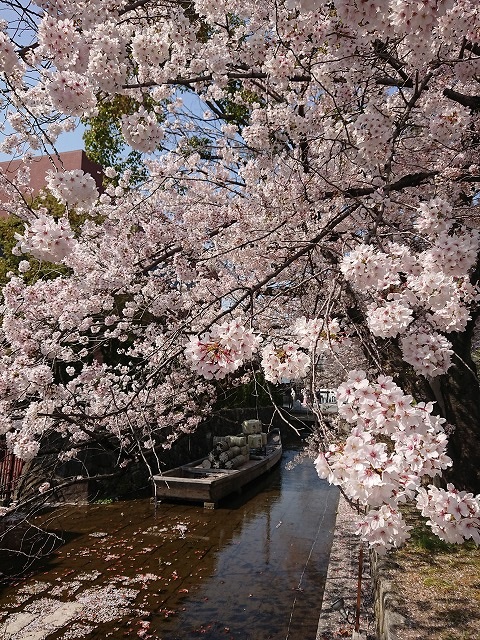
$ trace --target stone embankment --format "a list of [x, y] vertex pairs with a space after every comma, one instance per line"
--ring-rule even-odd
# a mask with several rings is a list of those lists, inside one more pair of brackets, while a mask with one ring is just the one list
[[380, 557], [375, 553], [370, 553], [365, 549], [363, 555], [360, 604], [358, 625], [356, 625], [360, 546], [358, 537], [354, 534], [354, 513], [344, 498], [340, 496], [338, 507], [334, 538], [318, 627], [316, 640], [335, 640], [349, 636], [353, 640], [401, 640], [401, 630], [404, 626], [406, 620], [398, 613], [399, 599], [392, 586], [395, 567], [389, 559]]
[[371, 553], [370, 558], [374, 597], [374, 607], [376, 623], [377, 640], [401, 640], [401, 630], [405, 625], [405, 618], [398, 611], [401, 607], [401, 601], [398, 593], [394, 587], [394, 574], [396, 566], [394, 562], [375, 553]]
[[[365, 640], [375, 640], [373, 602], [373, 586], [370, 573], [370, 566], [368, 554], [364, 548], [361, 577], [361, 592], [358, 625], [356, 623], [360, 550], [359, 540], [354, 531], [354, 513], [344, 498], [340, 496], [337, 513], [337, 517], [322, 605], [317, 632], [317, 640], [335, 640], [347, 637]], [[358, 632], [354, 633], [357, 625]]]

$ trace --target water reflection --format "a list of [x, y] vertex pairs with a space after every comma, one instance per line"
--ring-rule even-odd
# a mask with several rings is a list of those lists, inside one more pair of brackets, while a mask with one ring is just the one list
[[294, 455], [288, 451], [282, 462], [282, 468], [271, 477], [269, 485], [242, 508], [242, 519], [234, 529], [232, 539], [223, 545], [216, 556], [214, 573], [206, 580], [193, 597], [184, 602], [185, 609], [180, 616], [166, 623], [157, 621], [159, 633], [166, 640], [194, 638], [200, 633], [208, 639], [230, 638], [263, 640], [277, 638], [295, 640], [315, 638], [319, 607], [323, 590], [336, 506], [338, 498], [336, 491], [319, 482], [311, 464], [305, 463], [288, 472], [284, 469], [285, 462]]
[[[188, 640], [192, 638], [250, 640], [314, 640], [338, 501], [337, 491], [318, 479], [311, 463], [305, 462], [288, 472], [284, 465], [294, 457], [295, 451], [286, 451], [278, 468], [258, 485], [239, 498], [226, 500], [216, 511], [206, 511], [200, 506], [162, 503], [154, 517], [151, 503], [145, 500], [71, 509], [60, 521], [71, 539], [53, 557], [43, 573], [23, 582], [19, 591], [8, 590], [0, 601], [0, 609], [9, 615], [9, 622], [0, 623], [0, 637], [21, 640], [33, 632], [37, 640], [71, 640], [82, 637], [96, 639], [130, 637], [156, 638], [163, 640]], [[32, 617], [39, 608], [40, 595], [48, 616], [58, 625], [44, 630]]]

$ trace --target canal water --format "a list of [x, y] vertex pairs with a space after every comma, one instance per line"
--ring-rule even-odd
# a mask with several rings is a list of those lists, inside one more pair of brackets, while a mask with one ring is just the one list
[[287, 449], [277, 469], [238, 497], [227, 499], [215, 510], [204, 510], [201, 506], [161, 503], [155, 511], [150, 499], [66, 508], [49, 518], [49, 527], [64, 538], [64, 544], [23, 579], [7, 586], [0, 595], [0, 639], [5, 640], [53, 640], [143, 638], [157, 640], [315, 640], [335, 520], [338, 491], [319, 480], [311, 461], [304, 461], [290, 469], [285, 468], [298, 452]]

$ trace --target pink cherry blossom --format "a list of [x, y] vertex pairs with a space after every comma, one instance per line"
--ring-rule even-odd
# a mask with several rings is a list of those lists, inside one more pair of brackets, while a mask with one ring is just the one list
[[[338, 415], [328, 421], [310, 400], [322, 437], [316, 440], [318, 474], [339, 485], [364, 511], [358, 532], [381, 551], [400, 544], [409, 533], [398, 512], [402, 502], [416, 500], [436, 532], [450, 540], [477, 539], [476, 498], [450, 488], [444, 493], [421, 489], [451, 466], [448, 443], [462, 490], [475, 481], [480, 454], [475, 440], [467, 448], [456, 445], [476, 427], [453, 394], [460, 385], [472, 403], [479, 383], [468, 352], [476, 348], [479, 299], [478, 163], [478, 78], [480, 74], [480, 14], [476, 0], [359, 2], [355, 0], [285, 0], [231, 4], [225, 0], [178, 3], [66, 0], [35, 0], [35, 9], [17, 9], [13, 25], [0, 21], [0, 70], [4, 129], [0, 149], [10, 160], [0, 171], [1, 208], [18, 221], [15, 254], [1, 294], [0, 429], [10, 451], [30, 461], [52, 430], [60, 436], [59, 460], [81, 459], [94, 442], [112, 442], [122, 469], [195, 430], [215, 406], [219, 389], [297, 381], [310, 399], [326, 379], [337, 387]], [[116, 114], [102, 194], [87, 171], [71, 167], [53, 145], [75, 131], [80, 118], [87, 129], [112, 104]], [[53, 157], [44, 185], [62, 208], [61, 216], [37, 207], [35, 173], [39, 152]]]
[[261, 362], [266, 379], [273, 383], [302, 378], [306, 376], [310, 363], [310, 358], [293, 343], [287, 343], [281, 346], [270, 344], [264, 347], [262, 351], [262, 362]]
[[61, 203], [76, 207], [80, 209], [90, 209], [98, 199], [99, 195], [95, 182], [91, 175], [85, 173], [80, 169], [55, 173], [51, 171], [46, 174], [46, 182], [51, 192]]
[[26, 228], [23, 237], [19, 234], [15, 234], [17, 241], [17, 251], [21, 253], [30, 253], [40, 260], [46, 260], [52, 262], [59, 262], [68, 255], [76, 244], [68, 219], [55, 220], [50, 216], [45, 213], [39, 213], [38, 217]]
[[247, 330], [238, 319], [220, 325], [216, 324], [206, 333], [199, 337], [191, 337], [185, 351], [185, 355], [192, 368], [207, 379], [215, 378], [220, 379], [235, 371], [243, 364], [244, 360], [250, 359], [258, 344], [258, 339], [253, 333], [252, 329]]

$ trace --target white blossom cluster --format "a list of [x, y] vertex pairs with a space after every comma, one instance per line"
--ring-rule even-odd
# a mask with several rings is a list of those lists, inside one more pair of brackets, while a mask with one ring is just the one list
[[53, 73], [47, 86], [47, 90], [53, 106], [62, 112], [74, 116], [82, 116], [91, 114], [96, 105], [96, 97], [90, 84], [84, 76], [73, 71], [66, 70]]
[[44, 411], [48, 411], [48, 403], [42, 403], [32, 402], [25, 411], [22, 423], [21, 428], [16, 428], [6, 433], [6, 443], [8, 448], [12, 451], [14, 455], [24, 461], [29, 461], [36, 457], [40, 449], [40, 440], [41, 436], [48, 428], [53, 423], [50, 419], [41, 415]]
[[13, 45], [10, 39], [3, 30], [6, 25], [0, 20], [0, 72], [6, 76], [10, 76], [14, 74], [20, 74], [23, 72], [24, 66], [23, 62], [17, 56]]
[[47, 172], [46, 177], [46, 182], [52, 194], [63, 204], [81, 209], [90, 209], [94, 204], [99, 196], [95, 181], [91, 175], [84, 173], [80, 168], [68, 171], [59, 171], [55, 172], [51, 171]]
[[39, 493], [42, 494], [46, 493], [50, 490], [51, 486], [49, 482], [42, 482], [38, 488]]
[[299, 346], [310, 350], [313, 349], [324, 351], [334, 350], [341, 344], [346, 345], [347, 339], [343, 336], [338, 319], [331, 319], [317, 318], [308, 320], [304, 315], [296, 319], [293, 328], [293, 332], [297, 335]]
[[67, 218], [56, 220], [44, 211], [40, 210], [36, 219], [26, 226], [23, 236], [15, 232], [15, 238], [17, 242], [15, 249], [17, 253], [25, 253], [33, 255], [37, 259], [55, 263], [60, 262], [69, 255], [77, 243], [74, 236]]
[[120, 89], [127, 79], [128, 69], [125, 59], [125, 45], [122, 39], [109, 36], [102, 42], [96, 42], [89, 50], [88, 71], [91, 81], [95, 88], [105, 92], [112, 93]]
[[359, 519], [356, 533], [362, 537], [362, 539], [368, 541], [369, 545], [376, 550], [379, 555], [383, 555], [391, 549], [400, 547], [410, 536], [409, 531], [413, 528], [406, 524], [399, 510], [385, 504], [377, 509], [372, 509], [367, 512], [365, 516]]
[[258, 345], [258, 339], [253, 333], [253, 329], [246, 329], [240, 320], [236, 319], [229, 322], [213, 325], [210, 331], [199, 337], [191, 337], [185, 351], [185, 356], [191, 367], [206, 379], [223, 379], [227, 375], [235, 371], [247, 360], [251, 358]]
[[373, 245], [365, 244], [349, 252], [344, 256], [340, 265], [341, 271], [347, 280], [360, 289], [368, 291], [373, 290], [382, 290], [392, 285], [396, 285], [400, 284], [400, 279], [398, 273], [397, 263], [395, 257], [377, 250]]
[[[340, 416], [355, 425], [343, 445], [332, 445], [317, 456], [316, 467], [319, 475], [340, 486], [353, 501], [358, 501], [370, 510], [359, 523], [359, 534], [382, 554], [393, 546], [400, 546], [408, 536], [408, 529], [398, 509], [400, 503], [415, 497], [427, 515], [433, 512], [432, 501], [421, 487], [423, 477], [433, 478], [452, 464], [446, 453], [447, 439], [443, 429], [444, 420], [432, 414], [434, 404], [414, 403], [412, 397], [404, 394], [391, 378], [382, 376], [375, 382], [370, 382], [363, 371], [351, 371], [347, 381], [337, 389], [337, 398]], [[468, 537], [479, 536], [479, 500], [465, 494], [457, 494], [466, 503], [459, 507], [453, 487], [449, 487], [448, 492], [436, 494], [437, 503], [451, 503], [450, 512], [435, 508], [441, 524], [436, 524], [435, 532], [446, 540], [454, 538], [445, 524], [454, 520], [449, 514], [454, 513], [457, 538], [464, 530]], [[428, 514], [427, 504], [432, 508]]]
[[135, 34], [132, 40], [132, 56], [139, 66], [139, 77], [144, 80], [149, 79], [151, 74], [155, 77], [155, 73], [151, 73], [152, 68], [154, 70], [162, 66], [169, 58], [169, 42], [165, 33], [166, 25], [150, 26], [141, 32]]
[[279, 383], [292, 380], [304, 378], [307, 374], [310, 364], [310, 359], [308, 355], [301, 350], [297, 344], [289, 343], [278, 346], [272, 343], [266, 346], [262, 351], [262, 359], [261, 364], [265, 375], [265, 379], [273, 383]]
[[429, 269], [433, 272], [441, 264], [443, 273], [447, 275], [461, 277], [465, 275], [474, 265], [476, 261], [479, 247], [479, 232], [476, 230], [471, 230], [468, 234], [464, 233], [452, 233], [444, 232], [438, 235], [433, 246], [428, 250], [420, 254], [419, 259], [424, 263], [425, 267]]
[[447, 490], [430, 485], [426, 488], [419, 489], [416, 501], [422, 515], [428, 518], [427, 524], [431, 527], [433, 532], [446, 542], [453, 543], [460, 543], [472, 538], [476, 544], [480, 544], [480, 496], [475, 496], [471, 493], [464, 491], [458, 491], [453, 484], [447, 483]]
[[413, 310], [398, 300], [386, 301], [381, 307], [375, 304], [370, 305], [367, 312], [367, 317], [369, 328], [374, 335], [383, 338], [396, 337], [399, 333], [403, 333], [413, 320]]
[[154, 113], [149, 113], [142, 108], [132, 115], [123, 115], [121, 121], [122, 132], [126, 140], [131, 147], [139, 151], [146, 153], [155, 151], [160, 145], [165, 135], [164, 129], [160, 126]]
[[40, 443], [27, 435], [23, 435], [13, 440], [9, 436], [11, 435], [7, 433], [7, 444], [15, 456], [26, 462], [35, 458], [39, 451], [40, 447]]
[[416, 372], [426, 377], [435, 377], [443, 374], [447, 372], [451, 365], [451, 357], [453, 353], [452, 346], [448, 339], [437, 332], [432, 332], [423, 330], [419, 330], [403, 337], [401, 341], [402, 352], [404, 360], [413, 366]]
[[40, 23], [38, 31], [38, 41], [41, 48], [39, 54], [51, 57], [55, 60], [56, 67], [63, 70], [77, 61], [79, 55], [78, 51], [81, 44], [81, 38], [76, 25], [73, 19], [69, 18], [57, 20], [52, 16], [46, 15]]
[[391, 118], [383, 114], [379, 108], [364, 112], [355, 120], [355, 133], [357, 141], [365, 159], [379, 161], [379, 151], [382, 149], [388, 149], [388, 141], [392, 134], [392, 127]]
[[422, 233], [437, 235], [450, 229], [452, 225], [452, 206], [445, 200], [441, 198], [434, 198], [426, 202], [421, 202], [418, 206], [418, 214], [414, 222], [414, 226]]
[[454, 225], [451, 205], [442, 198], [436, 197], [427, 202], [420, 203], [413, 226], [429, 240], [429, 248], [415, 255], [405, 246], [390, 244], [390, 253], [378, 251], [373, 244], [363, 245], [344, 255], [340, 268], [346, 279], [360, 291], [373, 297], [374, 301], [367, 305], [366, 319], [372, 335], [385, 339], [400, 336], [404, 358], [419, 374], [433, 377], [445, 373], [451, 364], [451, 343], [438, 332], [464, 331], [470, 318], [469, 306], [479, 298], [478, 290], [470, 281], [469, 275], [477, 260], [480, 246], [480, 235], [476, 229], [469, 230], [463, 225]]

